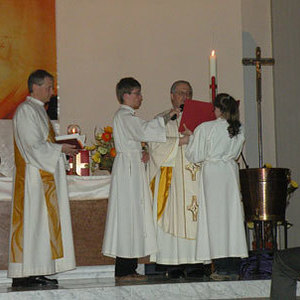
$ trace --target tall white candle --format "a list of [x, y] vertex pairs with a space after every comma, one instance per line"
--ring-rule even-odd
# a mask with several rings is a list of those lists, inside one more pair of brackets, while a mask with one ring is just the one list
[[216, 80], [217, 67], [216, 62], [216, 55], [215, 50], [212, 50], [210, 57], [210, 79], [214, 76]]

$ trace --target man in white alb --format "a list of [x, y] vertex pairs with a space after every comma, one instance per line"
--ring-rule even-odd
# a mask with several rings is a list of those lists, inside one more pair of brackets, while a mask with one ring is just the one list
[[36, 70], [28, 77], [28, 88], [31, 95], [18, 107], [13, 119], [14, 146], [15, 152], [15, 167], [11, 224], [9, 254], [8, 277], [13, 278], [12, 287], [45, 286], [54, 286], [58, 284], [57, 280], [48, 278], [44, 276], [73, 269], [75, 268], [75, 262], [70, 212], [65, 169], [65, 154], [74, 155], [79, 151], [74, 146], [66, 144], [59, 145], [55, 143], [55, 134], [43, 104], [48, 102], [53, 93], [53, 76], [44, 70]]
[[[149, 143], [149, 151], [150, 157], [149, 170], [150, 184], [154, 197], [153, 211], [156, 227], [158, 250], [157, 254], [151, 255], [151, 261], [155, 262], [159, 265], [167, 265], [167, 275], [171, 278], [196, 275], [198, 270], [198, 276], [203, 274], [203, 265], [198, 265], [202, 262], [196, 260], [195, 252], [196, 246], [197, 217], [198, 201], [197, 197], [199, 186], [196, 179], [199, 175], [199, 167], [187, 161], [184, 154], [185, 146], [181, 144], [182, 135], [178, 132], [181, 116], [171, 121], [166, 125], [167, 133], [167, 143]], [[173, 108], [180, 108], [184, 103], [186, 99], [192, 99], [193, 91], [189, 82], [180, 80], [173, 83], [170, 91], [170, 95]]]

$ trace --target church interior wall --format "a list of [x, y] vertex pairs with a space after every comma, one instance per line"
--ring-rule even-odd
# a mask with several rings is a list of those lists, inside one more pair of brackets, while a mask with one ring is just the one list
[[[261, 47], [261, 57], [272, 57], [271, 13], [271, 6], [269, 0], [242, 0], [242, 24], [243, 46], [243, 57], [251, 58], [256, 56], [255, 51], [256, 47]], [[255, 66], [243, 66], [244, 90], [245, 116], [246, 138], [245, 151], [248, 165], [252, 168], [259, 168], [258, 140], [257, 117], [256, 86], [256, 71]], [[276, 166], [275, 136], [273, 83], [273, 67], [269, 66], [262, 66], [262, 101], [261, 105], [262, 115], [262, 127], [263, 163], [268, 163]]]
[[[297, 0], [291, 0], [287, 1], [281, 0], [272, 0], [272, 26], [273, 52], [275, 60], [274, 71], [274, 85], [276, 140], [277, 166], [291, 169], [292, 173], [292, 179], [300, 183], [300, 160], [299, 156], [300, 142], [299, 134], [300, 122], [299, 98], [300, 90], [300, 85], [298, 84], [300, 65], [300, 36], [299, 32], [300, 24], [299, 14], [300, 8], [300, 2]], [[287, 219], [294, 225], [289, 231], [289, 246], [300, 246], [300, 238], [299, 234], [300, 228], [300, 220], [299, 216], [300, 208], [300, 193], [298, 189], [294, 194], [287, 209]]]
[[[115, 86], [118, 80], [125, 76], [134, 76], [141, 82], [144, 101], [138, 114], [146, 119], [150, 119], [159, 112], [170, 107], [169, 89], [174, 80], [183, 79], [190, 81], [194, 89], [194, 98], [210, 102], [209, 85], [209, 56], [213, 48], [217, 52], [217, 74], [219, 91], [228, 92], [238, 99], [244, 99], [242, 68], [241, 0], [226, 0], [226, 6], [222, 0], [207, 1], [201, 0], [167, 0], [161, 1], [133, 0], [127, 1], [63, 0], [56, 3], [57, 17], [58, 77], [60, 104], [60, 118], [61, 132], [64, 133], [68, 124], [78, 123], [91, 140], [95, 125], [102, 127], [112, 123], [112, 117], [118, 106], [115, 94]], [[243, 101], [241, 107], [243, 117]]]
[[[247, 138], [245, 153], [250, 168], [258, 166], [257, 136], [255, 90], [255, 67], [242, 67], [242, 57], [255, 57], [255, 47], [260, 46], [262, 50], [262, 57], [274, 57], [276, 61], [274, 68], [274, 86], [273, 84], [273, 67], [263, 67], [263, 101], [262, 105], [264, 161], [277, 166], [292, 168], [295, 180], [300, 181], [300, 163], [296, 153], [300, 142], [297, 135], [298, 123], [300, 119], [296, 114], [296, 93], [299, 88], [294, 82], [297, 77], [296, 71], [299, 66], [299, 40], [285, 33], [299, 27], [299, 20], [295, 16], [292, 24], [277, 28], [274, 24], [288, 19], [292, 14], [282, 16], [279, 9], [281, 5], [287, 5], [285, 0], [272, 0], [273, 34], [274, 49], [272, 49], [271, 20], [271, 0], [215, 0], [211, 1], [201, 0], [166, 0], [162, 1], [132, 0], [125, 1], [121, 0], [65, 0], [56, 2], [58, 77], [58, 90], [60, 105], [59, 120], [61, 133], [65, 134], [67, 125], [75, 123], [81, 126], [82, 132], [88, 136], [88, 143], [92, 142], [92, 135], [95, 126], [103, 127], [112, 124], [112, 117], [119, 105], [115, 96], [115, 85], [120, 78], [126, 76], [136, 77], [142, 84], [144, 101], [138, 114], [144, 118], [149, 119], [159, 112], [170, 107], [169, 90], [171, 83], [178, 79], [185, 79], [190, 81], [194, 89], [194, 98], [209, 101], [209, 56], [212, 49], [216, 49], [217, 57], [218, 91], [227, 92], [241, 100], [241, 117], [246, 126]], [[288, 210], [288, 217], [294, 226], [291, 230], [290, 245], [299, 244], [296, 235], [300, 227], [296, 219], [298, 206], [296, 198]], [[291, 0], [290, 5], [300, 5], [296, 0]], [[286, 78], [286, 73], [292, 68], [293, 72]], [[289, 102], [287, 103], [286, 90], [289, 94]], [[281, 60], [284, 53], [290, 53]], [[295, 140], [294, 147], [289, 141]], [[277, 131], [275, 143], [275, 123]], [[1, 120], [0, 125], [7, 120]], [[287, 49], [286, 38], [289, 43]], [[274, 105], [273, 85], [275, 97]]]

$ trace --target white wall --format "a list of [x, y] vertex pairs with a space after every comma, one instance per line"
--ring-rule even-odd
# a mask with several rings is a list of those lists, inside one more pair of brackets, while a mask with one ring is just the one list
[[[299, 55], [300, 51], [300, 20], [299, 16], [300, 8], [300, 0], [291, 0], [287, 1], [281, 0], [272, 0], [273, 32], [274, 57], [276, 61], [274, 68], [275, 113], [276, 126], [276, 140], [277, 158], [278, 166], [288, 168], [292, 171], [292, 178], [300, 184], [300, 160], [299, 156], [300, 142], [299, 136], [300, 120], [299, 100], [300, 88], [299, 81], [300, 59]], [[299, 200], [300, 192], [298, 189], [293, 196], [287, 210], [287, 219], [294, 225], [289, 231], [289, 246], [300, 246], [300, 220], [299, 216], [300, 208], [300, 204]]]
[[[243, 57], [256, 57], [255, 53], [256, 47], [260, 47], [262, 58], [272, 57], [271, 18], [271, 9], [269, 0], [242, 0], [242, 20], [243, 42]], [[256, 70], [255, 66], [243, 66], [245, 104], [245, 111], [246, 141], [245, 150], [248, 164], [251, 168], [255, 168], [259, 167], [258, 143], [257, 120], [256, 85]], [[262, 127], [263, 163], [269, 163], [276, 167], [274, 111], [273, 78], [273, 67], [269, 66], [262, 66]]]
[[[244, 100], [243, 71], [241, 61], [243, 55], [242, 51], [241, 0], [216, 0], [212, 1], [202, 0], [166, 0], [162, 1], [154, 0], [61, 0], [56, 3], [57, 17], [58, 76], [59, 79], [60, 115], [61, 133], [64, 133], [68, 124], [77, 123], [82, 127], [82, 131], [91, 137], [95, 125], [104, 126], [112, 123], [112, 117], [118, 106], [115, 94], [115, 86], [118, 80], [125, 76], [134, 76], [141, 82], [144, 100], [140, 115], [147, 119], [164, 109], [170, 107], [169, 90], [173, 80], [184, 79], [190, 81], [194, 89], [194, 99], [209, 100], [209, 56], [212, 49], [217, 50], [219, 91], [228, 92], [237, 98]], [[243, 112], [243, 101], [241, 107]]]

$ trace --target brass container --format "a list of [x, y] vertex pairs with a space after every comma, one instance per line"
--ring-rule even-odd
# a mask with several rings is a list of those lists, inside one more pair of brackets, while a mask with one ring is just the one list
[[246, 221], [284, 221], [285, 217], [287, 193], [287, 188], [290, 177], [290, 170], [283, 168], [252, 168], [250, 169], [244, 169], [240, 170], [240, 179], [242, 198], [244, 206], [245, 216]]

